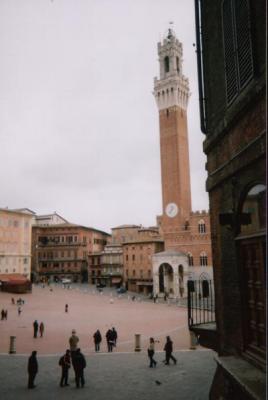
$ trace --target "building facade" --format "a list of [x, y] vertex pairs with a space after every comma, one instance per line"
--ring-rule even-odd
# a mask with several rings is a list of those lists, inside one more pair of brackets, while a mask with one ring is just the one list
[[28, 213], [6, 209], [0, 209], [0, 274], [20, 274], [29, 280], [31, 276], [31, 244], [32, 222], [32, 215]]
[[122, 246], [119, 244], [109, 244], [105, 246], [103, 251], [89, 255], [89, 274], [90, 278], [89, 281], [93, 284], [102, 284], [106, 286], [113, 287], [121, 287], [123, 280], [123, 261]]
[[123, 247], [124, 277], [124, 285], [128, 290], [146, 294], [153, 292], [153, 255], [164, 250], [164, 243], [157, 230], [145, 228], [139, 230], [139, 233], [135, 240], [124, 242]]
[[266, 191], [266, 46], [266, 5], [264, 1], [217, 0], [212, 2], [203, 2], [196, 0], [196, 29], [200, 99], [201, 128], [205, 135], [204, 150], [207, 156], [207, 189], [209, 193], [211, 217], [215, 292], [216, 296], [216, 316], [218, 343], [217, 369], [210, 394], [211, 399], [265, 399], [266, 343]]
[[[173, 296], [179, 292], [187, 296], [187, 279], [212, 279], [213, 275], [212, 265], [210, 227], [210, 217], [207, 211], [192, 212], [191, 198], [189, 152], [187, 122], [187, 109], [189, 97], [189, 81], [183, 74], [182, 65], [183, 50], [182, 45], [170, 28], [168, 34], [162, 43], [158, 43], [158, 51], [160, 71], [159, 79], [154, 78], [154, 95], [159, 113], [160, 143], [163, 214], [158, 219], [165, 246], [165, 250], [160, 257], [153, 257], [154, 290], [161, 295], [165, 293]], [[181, 257], [187, 258], [187, 263], [181, 261]], [[169, 276], [168, 280], [162, 277]]]
[[33, 226], [32, 255], [33, 253], [33, 271], [36, 280], [44, 279], [57, 280], [64, 278], [68, 278], [76, 282], [88, 282], [88, 255], [102, 251], [110, 237], [109, 234], [95, 229], [73, 224], [66, 223], [47, 226]]

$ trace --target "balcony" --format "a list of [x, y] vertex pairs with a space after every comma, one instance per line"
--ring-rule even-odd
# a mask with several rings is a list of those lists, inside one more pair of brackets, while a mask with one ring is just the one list
[[217, 351], [218, 345], [218, 339], [215, 314], [215, 298], [213, 281], [209, 280], [203, 280], [201, 281], [188, 281], [188, 326], [190, 331], [194, 332], [198, 339], [199, 343], [203, 346]]

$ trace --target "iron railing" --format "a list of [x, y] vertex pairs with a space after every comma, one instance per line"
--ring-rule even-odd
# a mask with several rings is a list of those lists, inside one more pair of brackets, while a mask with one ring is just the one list
[[215, 321], [215, 302], [214, 285], [212, 280], [191, 280], [187, 282], [188, 286], [188, 325], [190, 330], [191, 327], [203, 324], [214, 323]]

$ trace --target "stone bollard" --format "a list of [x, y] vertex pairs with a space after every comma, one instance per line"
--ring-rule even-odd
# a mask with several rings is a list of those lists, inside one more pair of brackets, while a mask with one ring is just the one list
[[139, 334], [135, 334], [135, 352], [137, 352], [141, 351], [141, 335]]
[[10, 336], [10, 346], [9, 353], [11, 354], [15, 354], [16, 352], [16, 336]]
[[110, 304], [113, 304], [114, 302], [113, 298], [110, 298]]
[[195, 333], [192, 331], [188, 332], [190, 333], [190, 348], [191, 350], [195, 350], [196, 349], [197, 339]]

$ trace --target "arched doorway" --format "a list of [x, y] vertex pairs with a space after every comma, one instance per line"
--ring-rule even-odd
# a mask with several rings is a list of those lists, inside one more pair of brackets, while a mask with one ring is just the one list
[[180, 297], [183, 297], [184, 293], [184, 270], [183, 265], [180, 264], [178, 267], [179, 286], [179, 289]]
[[174, 281], [173, 270], [170, 264], [166, 263], [160, 265], [159, 270], [159, 293], [168, 294], [174, 294]]
[[266, 355], [266, 186], [262, 184], [254, 184], [246, 193], [242, 200], [238, 216], [238, 234], [236, 238], [238, 258], [240, 263], [240, 269], [241, 295], [243, 304], [244, 346], [244, 351], [256, 359], [258, 363], [264, 362]]

